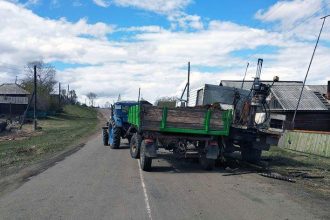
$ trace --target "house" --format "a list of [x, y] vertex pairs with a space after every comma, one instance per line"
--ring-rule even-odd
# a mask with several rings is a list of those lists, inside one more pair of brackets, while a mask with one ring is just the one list
[[24, 112], [27, 106], [29, 101], [29, 97], [30, 93], [25, 90], [18, 85], [14, 83], [8, 83], [0, 85], [0, 115], [22, 115]]
[[[295, 120], [295, 129], [306, 130], [326, 131], [330, 131], [330, 103], [329, 99], [330, 87], [330, 81], [327, 85], [305, 85]], [[288, 126], [292, 119], [297, 105], [303, 83], [300, 81], [278, 81], [280, 82], [275, 82], [271, 89], [271, 94], [266, 98], [272, 113], [286, 114], [287, 126]], [[219, 86], [224, 86], [238, 88], [242, 88], [242, 81], [232, 80], [222, 80]], [[250, 90], [254, 81], [245, 81], [243, 85], [243, 90]], [[272, 81], [261, 81], [266, 84], [272, 84]]]

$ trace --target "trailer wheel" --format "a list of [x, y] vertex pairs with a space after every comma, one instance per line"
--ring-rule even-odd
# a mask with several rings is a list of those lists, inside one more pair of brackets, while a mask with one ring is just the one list
[[103, 129], [102, 135], [103, 133], [102, 139], [103, 137], [103, 142], [104, 146], [108, 146], [109, 144], [109, 137], [108, 130], [107, 129]]
[[201, 166], [204, 170], [213, 170], [215, 166], [215, 161], [217, 160], [213, 159], [209, 159], [204, 156], [206, 155], [202, 156], [199, 158], [199, 162]]
[[242, 147], [241, 152], [241, 156], [243, 161], [249, 162], [252, 163], [256, 163], [260, 162], [261, 158], [261, 156], [262, 150], [257, 149], [250, 147], [244, 146], [246, 147]]
[[130, 154], [132, 158], [137, 159], [140, 157], [140, 150], [142, 139], [141, 141], [141, 136], [139, 134], [135, 133], [135, 135], [134, 133], [130, 140]]
[[151, 158], [147, 156], [146, 155], [145, 150], [146, 152], [146, 144], [144, 140], [142, 140], [140, 150], [140, 161], [141, 169], [144, 171], [149, 171], [151, 170], [152, 158]]
[[109, 125], [109, 137], [110, 147], [113, 149], [118, 149], [120, 146], [121, 132], [120, 128], [115, 125], [115, 123], [112, 123], [110, 127]]

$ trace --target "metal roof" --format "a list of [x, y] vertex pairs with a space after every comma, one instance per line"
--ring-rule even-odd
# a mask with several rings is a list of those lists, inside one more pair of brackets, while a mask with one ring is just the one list
[[[301, 90], [301, 85], [276, 85], [278, 86], [273, 86], [271, 89], [272, 94], [274, 95], [284, 110], [295, 110]], [[298, 110], [328, 110], [327, 108], [313, 92], [313, 91], [309, 90], [305, 87], [302, 95]]]
[[[221, 86], [226, 86], [230, 87], [239, 88], [240, 89], [242, 85], [243, 80], [221, 80], [220, 85]], [[285, 85], [285, 86], [290, 85], [301, 85], [304, 83], [301, 81], [280, 81], [274, 83], [274, 86], [278, 86]], [[250, 80], [246, 80], [248, 81], [244, 81], [243, 88], [245, 90], [250, 90], [254, 81]], [[262, 83], [268, 84], [272, 84], [273, 82], [274, 81], [261, 80]]]
[[29, 95], [30, 93], [22, 88], [18, 85], [14, 83], [6, 83], [8, 84], [4, 84], [0, 85], [0, 95]]
[[306, 85], [306, 89], [311, 90], [314, 92], [319, 92], [321, 94], [327, 94], [327, 85]]

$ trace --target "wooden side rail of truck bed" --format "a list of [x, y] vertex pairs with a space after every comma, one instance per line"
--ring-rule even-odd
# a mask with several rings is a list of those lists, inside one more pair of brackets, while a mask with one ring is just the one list
[[148, 105], [136, 105], [129, 108], [128, 122], [132, 124], [142, 131], [168, 132], [173, 133], [178, 133], [208, 135], [221, 135], [228, 136], [232, 120], [232, 110], [223, 110], [215, 108], [191, 107], [182, 107], [174, 108], [160, 107]]

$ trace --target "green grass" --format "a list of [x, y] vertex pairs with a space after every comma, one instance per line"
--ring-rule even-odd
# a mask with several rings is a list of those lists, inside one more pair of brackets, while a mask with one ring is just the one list
[[329, 197], [330, 195], [330, 158], [294, 151], [278, 147], [271, 147], [270, 151], [266, 152], [265, 150], [263, 153], [263, 158], [268, 160], [268, 166], [272, 172], [276, 172], [284, 175], [289, 176], [296, 172], [301, 173], [306, 173], [312, 176], [324, 177], [322, 178], [311, 179], [298, 177], [294, 179], [300, 180], [297, 183], [301, 184], [308, 189], [321, 195]]
[[97, 123], [97, 111], [94, 109], [73, 105], [68, 105], [64, 107], [64, 112], [54, 117], [50, 117], [46, 119], [38, 121], [38, 125], [43, 129], [37, 132], [31, 132], [32, 124], [27, 124], [23, 126], [23, 131], [17, 134], [28, 134], [19, 140], [9, 140], [0, 142], [0, 169], [3, 170], [12, 167], [18, 167], [27, 165], [48, 156], [72, 146], [84, 137], [96, 131]]
[[329, 170], [330, 172], [330, 158], [323, 157], [316, 155], [309, 154], [301, 152], [293, 151], [288, 149], [277, 147], [271, 147], [270, 151], [264, 151], [263, 153], [263, 157], [271, 159], [270, 160], [270, 162], [273, 167], [282, 168], [280, 167], [289, 168], [287, 167], [296, 168], [308, 168], [312, 169]]

